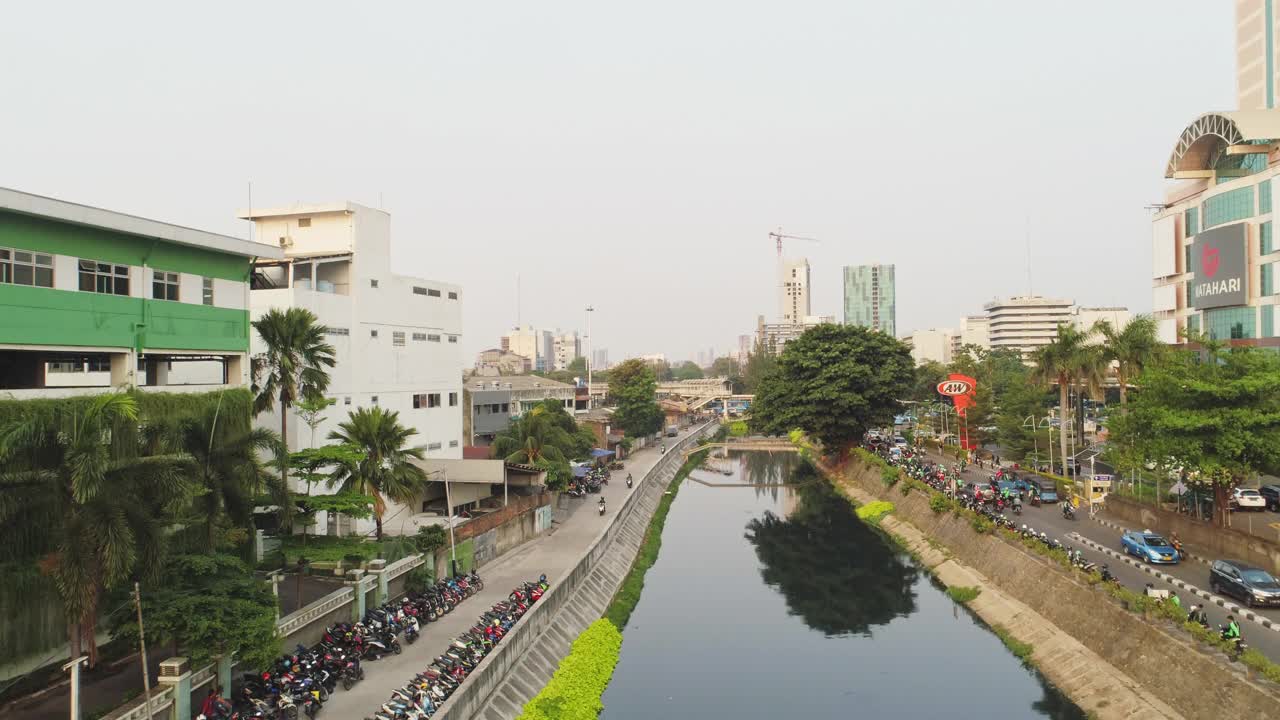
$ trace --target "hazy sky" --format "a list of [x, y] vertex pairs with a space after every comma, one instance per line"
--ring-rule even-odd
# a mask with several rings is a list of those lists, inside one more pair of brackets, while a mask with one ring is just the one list
[[522, 320], [549, 328], [582, 326], [584, 305], [594, 304], [596, 347], [608, 347], [612, 359], [651, 351], [684, 358], [712, 346], [722, 353], [776, 308], [774, 227], [822, 241], [797, 246], [813, 263], [814, 313], [841, 316], [841, 265], [874, 262], [897, 264], [898, 331], [952, 326], [992, 297], [1026, 292], [1026, 227], [1031, 225], [1034, 292], [1150, 310], [1150, 222], [1144, 205], [1162, 198], [1164, 164], [1181, 129], [1201, 112], [1234, 106], [1233, 4], [1225, 0], [730, 1], [381, 3], [235, 2], [14, 3], [0, 26], [0, 185], [231, 234], [247, 233], [235, 216], [252, 180], [255, 206], [347, 199], [390, 210], [397, 270], [465, 285], [464, 349], [491, 347], [516, 318], [516, 275], [522, 276]]

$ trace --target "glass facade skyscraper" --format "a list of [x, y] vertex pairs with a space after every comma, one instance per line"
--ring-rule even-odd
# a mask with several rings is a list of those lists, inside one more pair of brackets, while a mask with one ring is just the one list
[[843, 267], [844, 311], [844, 324], [859, 325], [876, 329], [892, 337], [896, 336], [895, 265], [862, 265]]

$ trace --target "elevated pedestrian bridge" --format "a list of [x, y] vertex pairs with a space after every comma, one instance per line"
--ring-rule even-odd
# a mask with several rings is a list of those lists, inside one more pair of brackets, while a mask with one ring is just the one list
[[750, 437], [738, 439], [732, 439], [722, 442], [715, 442], [686, 448], [682, 455], [686, 458], [693, 453], [709, 448], [716, 449], [747, 451], [792, 452], [798, 451], [797, 447], [787, 439], [775, 437]]

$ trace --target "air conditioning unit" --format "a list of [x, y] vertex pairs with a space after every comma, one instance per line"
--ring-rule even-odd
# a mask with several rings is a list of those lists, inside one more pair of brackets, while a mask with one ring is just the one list
[[291, 237], [281, 236], [278, 240], [279, 247], [283, 248], [287, 248], [292, 247], [294, 243]]
[[187, 657], [174, 657], [165, 660], [160, 663], [158, 676], [161, 678], [176, 678], [186, 673], [190, 670], [190, 663]]

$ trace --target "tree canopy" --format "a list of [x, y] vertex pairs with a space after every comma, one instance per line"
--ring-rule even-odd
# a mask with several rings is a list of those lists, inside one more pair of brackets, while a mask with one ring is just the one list
[[795, 429], [802, 430], [834, 452], [860, 440], [866, 430], [891, 424], [914, 380], [914, 365], [907, 346], [892, 337], [863, 327], [823, 324], [810, 329], [798, 338], [787, 343], [775, 370], [766, 377], [757, 391], [750, 422], [753, 430], [782, 436]]
[[1220, 523], [1224, 524], [1228, 489], [1253, 475], [1280, 466], [1280, 358], [1271, 353], [1250, 348], [1223, 349], [1210, 344], [1203, 358], [1191, 351], [1167, 352], [1148, 365], [1138, 378], [1142, 390], [1128, 406], [1128, 411], [1112, 421], [1112, 439], [1119, 446], [1131, 448], [1135, 456], [1156, 461], [1164, 472], [1180, 472], [1187, 483], [1212, 487], [1215, 494], [1215, 512]]
[[672, 369], [672, 379], [677, 380], [687, 380], [700, 379], [704, 377], [703, 369], [692, 361], [685, 361], [678, 366]]
[[651, 367], [641, 359], [630, 359], [610, 369], [609, 382], [609, 400], [616, 405], [614, 420], [628, 436], [643, 436], [657, 432], [662, 428], [663, 414], [656, 400], [656, 386], [657, 380]]
[[387, 499], [403, 503], [411, 502], [421, 493], [426, 481], [425, 473], [411, 461], [424, 459], [423, 449], [408, 446], [409, 438], [417, 432], [399, 423], [398, 413], [375, 406], [371, 408], [360, 408], [350, 413], [348, 419], [340, 424], [338, 429], [330, 433], [329, 438], [359, 452], [360, 458], [355, 464], [339, 464], [330, 482], [341, 485], [342, 491], [372, 496], [374, 500], [374, 513], [376, 524], [376, 537], [381, 540], [383, 533], [382, 523]]

